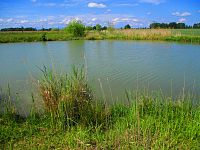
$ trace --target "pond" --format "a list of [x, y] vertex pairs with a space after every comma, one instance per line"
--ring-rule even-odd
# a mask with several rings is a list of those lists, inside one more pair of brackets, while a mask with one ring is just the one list
[[146, 89], [150, 90], [162, 90], [165, 95], [178, 95], [182, 92], [183, 88], [197, 95], [200, 88], [200, 45], [184, 44], [169, 42], [158, 42], [136, 41], [126, 41], [108, 40], [106, 41], [80, 41], [46, 42], [20, 43], [16, 43], [0, 44], [0, 86], [5, 90], [9, 82], [12, 93], [19, 93], [20, 101], [23, 101], [24, 106], [30, 102], [31, 102], [31, 93], [35, 93], [35, 86], [37, 79], [41, 79], [42, 74], [39, 68], [46, 66], [52, 67], [59, 72], [60, 71], [71, 71], [72, 65], [83, 65], [87, 66], [87, 72], [90, 85], [94, 90], [98, 98], [104, 97], [106, 101], [123, 101], [124, 97], [125, 89], [132, 90], [138, 89], [142, 90]]

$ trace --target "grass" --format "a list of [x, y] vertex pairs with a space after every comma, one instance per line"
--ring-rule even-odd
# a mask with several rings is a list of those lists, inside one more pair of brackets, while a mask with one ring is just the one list
[[[200, 42], [200, 29], [130, 29], [124, 30], [116, 29], [112, 31], [100, 31], [102, 32], [95, 31], [88, 31], [85, 33], [85, 37], [76, 37], [76, 38], [69, 34], [63, 31], [53, 31], [45, 32], [41, 31], [29, 32], [0, 32], [0, 43], [19, 42], [25, 42], [40, 41], [58, 41], [75, 40], [79, 39], [94, 40], [112, 39], [119, 40], [150, 40], [155, 41], [153, 40], [162, 41], [173, 41], [191, 43], [195, 43], [199, 44]], [[44, 33], [45, 35], [45, 40], [44, 39]]]
[[51, 32], [43, 31], [28, 31], [26, 32], [0, 32], [0, 43], [4, 43], [19, 42], [29, 42], [46, 41], [63, 41], [75, 39], [72, 36], [63, 31], [49, 31]]
[[0, 145], [2, 149], [119, 149], [198, 149], [200, 138], [200, 105], [192, 102], [193, 97], [184, 94], [176, 99], [169, 97], [165, 97], [159, 92], [145, 93], [141, 93], [137, 91], [134, 93], [126, 92], [126, 98], [130, 103], [127, 105], [118, 104], [108, 105], [98, 100], [97, 101], [87, 83], [86, 75], [82, 69], [74, 67], [71, 74], [58, 74], [44, 67], [42, 70], [43, 76], [38, 85], [38, 90], [41, 94], [44, 105], [44, 112], [38, 113], [34, 97], [32, 108], [28, 117], [22, 117], [17, 114], [17, 110], [13, 104], [10, 96], [10, 90], [1, 97], [2, 103], [4, 109], [0, 116]]

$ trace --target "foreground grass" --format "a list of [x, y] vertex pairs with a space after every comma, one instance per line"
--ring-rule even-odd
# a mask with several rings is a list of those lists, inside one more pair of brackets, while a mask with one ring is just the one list
[[17, 110], [11, 103], [9, 96], [4, 101], [5, 107], [4, 113], [0, 115], [0, 143], [2, 149], [89, 149], [198, 149], [200, 138], [200, 105], [192, 103], [191, 97], [183, 95], [175, 100], [169, 97], [165, 97], [157, 92], [153, 93], [130, 93], [126, 92], [126, 96], [129, 102], [129, 105], [118, 105], [116, 104], [109, 106], [104, 103], [96, 102], [87, 84], [84, 72], [74, 67], [72, 75], [56, 75], [50, 70], [43, 68], [44, 79], [40, 81], [39, 90], [43, 98], [45, 108], [45, 112], [38, 114], [37, 108], [34, 101], [29, 117], [24, 118], [16, 114]]
[[[117, 30], [109, 31], [100, 31], [102, 32], [94, 31], [86, 31], [85, 36], [86, 37], [81, 38], [77, 37], [75, 38], [63, 31], [35, 32], [0, 32], [0, 43], [19, 42], [23, 42], [42, 41], [61, 41], [77, 39], [96, 40], [110, 39], [121, 40], [147, 40], [168, 41], [173, 41], [191, 43], [195, 43], [199, 44], [200, 42], [200, 29], [135, 29], [123, 30], [115, 29]], [[44, 33], [45, 35], [45, 40], [44, 37]]]

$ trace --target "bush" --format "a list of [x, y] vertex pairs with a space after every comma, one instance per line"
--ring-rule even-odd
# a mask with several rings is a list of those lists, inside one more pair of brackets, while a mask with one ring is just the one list
[[71, 34], [73, 35], [71, 36], [78, 37], [83, 37], [84, 35], [85, 27], [81, 21], [74, 20], [70, 22], [66, 28], [66, 31]]

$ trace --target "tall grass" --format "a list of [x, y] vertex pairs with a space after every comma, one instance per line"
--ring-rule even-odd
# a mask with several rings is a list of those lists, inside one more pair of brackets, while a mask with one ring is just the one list
[[2, 148], [27, 149], [31, 148], [36, 149], [54, 149], [58, 148], [63, 149], [199, 149], [200, 131], [199, 127], [200, 123], [200, 107], [199, 103], [193, 104], [193, 98], [186, 94], [176, 99], [172, 99], [172, 97], [165, 97], [159, 92], [145, 93], [141, 93], [137, 91], [134, 93], [126, 92], [126, 98], [129, 101], [129, 105], [116, 104], [108, 106], [100, 101], [97, 101], [88, 85], [83, 69], [74, 67], [70, 74], [58, 74], [44, 67], [41, 71], [43, 72], [43, 77], [39, 84], [39, 91], [41, 94], [44, 105], [45, 112], [39, 115], [32, 108], [30, 116], [21, 122], [12, 119], [12, 117], [6, 117], [3, 112], [0, 117], [0, 141]]
[[[89, 33], [86, 35], [86, 39], [92, 40], [105, 39], [127, 40], [144, 40], [169, 41], [187, 42], [190, 43], [200, 43], [200, 38], [198, 30], [193, 29], [195, 30], [194, 31], [190, 30], [188, 32], [185, 28], [185, 30], [159, 29], [128, 29], [124, 30], [114, 30], [113, 32], [103, 31], [100, 33], [92, 32], [94, 33]], [[197, 34], [192, 34], [195, 32]]]

